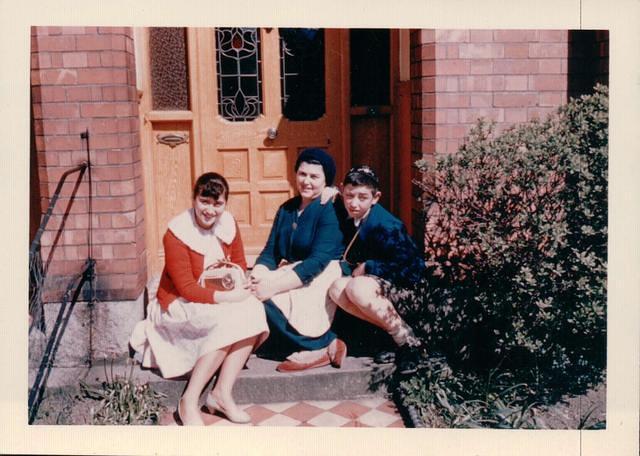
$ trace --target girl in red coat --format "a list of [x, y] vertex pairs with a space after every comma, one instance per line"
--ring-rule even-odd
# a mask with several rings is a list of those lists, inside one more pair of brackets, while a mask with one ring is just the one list
[[204, 388], [219, 368], [218, 378], [205, 403], [211, 413], [220, 412], [234, 422], [249, 422], [251, 417], [234, 403], [231, 393], [236, 379], [252, 351], [265, 340], [269, 332], [262, 303], [242, 285], [226, 292], [203, 287], [198, 283], [203, 270], [221, 260], [227, 259], [247, 270], [242, 242], [236, 221], [230, 213], [225, 211], [229, 190], [227, 181], [218, 173], [206, 173], [199, 177], [194, 187], [192, 207], [171, 220], [164, 238], [165, 264], [156, 298], [150, 300], [146, 318], [135, 327], [130, 344], [141, 356], [144, 367], [158, 367], [164, 377], [175, 377], [191, 372], [189, 381], [177, 408], [180, 419], [184, 425], [202, 425], [203, 421], [198, 408], [199, 398]]

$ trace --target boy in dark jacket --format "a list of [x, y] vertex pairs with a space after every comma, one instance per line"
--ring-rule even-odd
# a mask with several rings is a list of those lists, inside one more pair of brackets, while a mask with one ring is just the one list
[[388, 332], [398, 346], [399, 368], [402, 374], [415, 373], [420, 343], [409, 326], [400, 316], [391, 300], [384, 294], [382, 285], [386, 282], [396, 288], [409, 289], [423, 277], [425, 269], [423, 258], [402, 222], [391, 214], [378, 203], [381, 195], [378, 178], [371, 168], [363, 165], [352, 168], [347, 174], [343, 182], [342, 199], [343, 205], [336, 201], [336, 210], [346, 246], [341, 262], [343, 277], [335, 281], [329, 291], [330, 298], [345, 311], [377, 326]]

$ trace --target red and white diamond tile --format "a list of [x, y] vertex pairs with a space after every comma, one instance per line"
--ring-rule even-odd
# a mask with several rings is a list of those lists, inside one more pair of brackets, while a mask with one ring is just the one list
[[[251, 416], [253, 426], [301, 426], [324, 427], [404, 427], [403, 422], [394, 404], [385, 398], [371, 398], [336, 401], [317, 401], [309, 400], [305, 401], [263, 404], [250, 404], [239, 406]], [[202, 411], [201, 415], [206, 425], [213, 426], [240, 426], [229, 421], [220, 415], [212, 415]], [[161, 417], [161, 425], [176, 425], [174, 413], [170, 412]]]

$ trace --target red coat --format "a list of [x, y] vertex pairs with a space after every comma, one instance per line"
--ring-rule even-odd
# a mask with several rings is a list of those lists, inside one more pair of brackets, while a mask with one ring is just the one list
[[[157, 299], [162, 309], [167, 310], [168, 306], [177, 298], [181, 297], [191, 302], [215, 304], [215, 290], [202, 287], [198, 284], [198, 280], [204, 269], [204, 255], [196, 252], [174, 235], [171, 230], [167, 230], [163, 238], [163, 242], [165, 253], [165, 265], [157, 293]], [[224, 254], [230, 261], [239, 265], [243, 270], [247, 269], [243, 245], [238, 227], [236, 222], [236, 234], [230, 245], [221, 241]]]

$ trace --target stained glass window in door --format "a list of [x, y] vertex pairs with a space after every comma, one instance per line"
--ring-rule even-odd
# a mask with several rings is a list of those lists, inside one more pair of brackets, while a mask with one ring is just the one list
[[287, 119], [295, 121], [315, 120], [321, 117], [325, 112], [325, 80], [324, 29], [286, 28], [280, 28], [280, 60], [281, 78], [282, 110], [283, 114]]
[[259, 28], [230, 28], [216, 28], [216, 57], [218, 88], [218, 106], [220, 115], [230, 121], [250, 121], [261, 115], [263, 110], [260, 40]]

